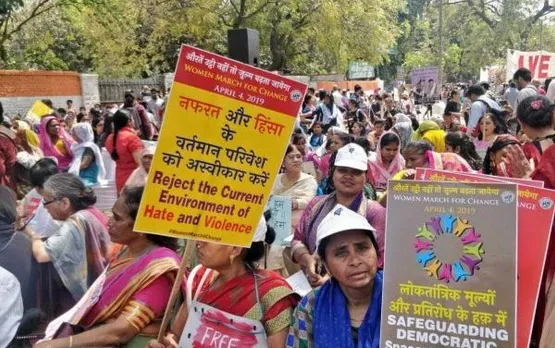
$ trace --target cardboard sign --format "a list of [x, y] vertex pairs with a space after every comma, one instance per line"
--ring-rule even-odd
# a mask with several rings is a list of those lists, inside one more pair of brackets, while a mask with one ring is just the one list
[[[515, 184], [493, 184], [403, 181], [389, 181], [386, 230], [385, 274], [382, 304], [381, 347], [516, 347], [516, 275], [517, 189]], [[502, 215], [503, 219], [491, 218]]]
[[43, 116], [49, 115], [54, 111], [41, 101], [37, 100], [27, 114], [26, 119], [30, 121], [35, 124], [40, 122]]
[[518, 329], [517, 334], [517, 347], [525, 348], [529, 346], [542, 275], [547, 253], [547, 246], [549, 245], [551, 229], [555, 212], [555, 191], [543, 189], [543, 182], [537, 181], [495, 177], [487, 175], [470, 174], [454, 172], [447, 172], [429, 169], [418, 168], [416, 172], [416, 180], [471, 182], [505, 182], [509, 180], [521, 183], [541, 183], [541, 187], [534, 187], [518, 184], [518, 260], [517, 271], [518, 275], [517, 316]]
[[273, 227], [276, 233], [276, 241], [280, 242], [291, 235], [292, 215], [292, 203], [290, 197], [282, 196], [272, 196], [268, 204], [268, 207], [271, 212], [271, 217], [268, 223]]
[[543, 51], [524, 52], [513, 50], [508, 50], [507, 53], [506, 75], [507, 81], [512, 80], [514, 73], [520, 68], [526, 68], [530, 70], [532, 74], [532, 79], [536, 79], [542, 81], [551, 76], [555, 75], [555, 53], [551, 53]]
[[191, 46], [182, 46], [158, 144], [135, 225], [136, 231], [246, 247], [250, 244], [279, 169], [306, 89], [306, 85]]

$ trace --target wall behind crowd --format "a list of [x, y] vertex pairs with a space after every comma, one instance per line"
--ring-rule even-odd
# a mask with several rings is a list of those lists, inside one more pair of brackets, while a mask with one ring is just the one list
[[89, 109], [99, 102], [98, 76], [93, 74], [81, 74], [74, 72], [48, 71], [4, 71], [0, 70], [0, 101], [3, 106], [5, 115], [12, 116], [19, 114], [23, 116], [30, 110], [34, 102], [38, 99], [48, 99], [52, 100], [53, 104], [58, 107], [65, 107], [67, 99], [73, 100], [75, 107], [85, 106]]

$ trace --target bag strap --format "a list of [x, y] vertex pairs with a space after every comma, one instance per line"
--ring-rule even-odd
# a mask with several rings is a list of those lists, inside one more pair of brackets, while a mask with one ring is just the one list
[[194, 299], [192, 294], [193, 288], [193, 281], [196, 275], [200, 269], [202, 265], [197, 265], [191, 272], [187, 278], [186, 297], [187, 304], [188, 308], [190, 308], [192, 301], [196, 301], [200, 292], [200, 290], [206, 281], [206, 280], [211, 272], [209, 269], [206, 269], [197, 288], [197, 290], [194, 295]]

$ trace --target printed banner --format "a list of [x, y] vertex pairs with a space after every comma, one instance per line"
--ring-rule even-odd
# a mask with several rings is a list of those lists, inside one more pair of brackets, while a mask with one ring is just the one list
[[437, 67], [429, 67], [425, 68], [413, 69], [410, 74], [411, 76], [411, 84], [414, 90], [420, 95], [424, 98], [434, 98], [439, 97], [440, 91], [440, 87], [438, 83], [439, 75], [439, 71]]
[[507, 81], [512, 80], [514, 74], [520, 67], [528, 68], [532, 73], [532, 78], [542, 81], [551, 76], [555, 76], [555, 53], [551, 53], [543, 51], [524, 52], [513, 50], [508, 50], [507, 54], [506, 77]]
[[[543, 189], [543, 181], [537, 181], [507, 178], [498, 178], [486, 175], [449, 172], [418, 168], [415, 175], [418, 180], [437, 181], [482, 182], [503, 182], [512, 181], [519, 184], [518, 189], [518, 263], [517, 268], [518, 278], [517, 287], [518, 291], [517, 300], [517, 348], [527, 348], [529, 345], [541, 280], [550, 238], [551, 228], [555, 211], [555, 191]], [[525, 186], [529, 183], [541, 183], [541, 187]]]
[[[516, 347], [516, 255], [517, 189], [515, 184], [494, 184], [403, 181], [389, 181], [388, 192], [386, 234], [385, 273], [382, 306], [381, 347], [391, 348], [396, 347]], [[504, 219], [494, 219], [501, 215]]]
[[182, 46], [156, 152], [135, 226], [136, 231], [246, 247], [250, 244], [279, 169], [306, 89], [306, 85], [254, 67], [189, 46]]

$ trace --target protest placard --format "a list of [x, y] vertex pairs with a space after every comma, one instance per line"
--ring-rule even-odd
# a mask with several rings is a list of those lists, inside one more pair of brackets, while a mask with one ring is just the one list
[[[482, 182], [511, 182], [519, 183], [518, 188], [518, 261], [517, 270], [518, 276], [517, 287], [518, 291], [517, 300], [517, 347], [521, 348], [529, 347], [536, 306], [539, 294], [541, 279], [547, 253], [555, 210], [555, 191], [543, 189], [543, 182], [475, 174], [442, 171], [438, 170], [418, 168], [416, 172], [416, 178], [420, 180], [437, 181]], [[541, 183], [541, 187], [526, 186], [522, 183]]]
[[156, 152], [135, 226], [135, 231], [248, 247], [267, 201], [293, 129], [297, 114], [306, 89], [306, 85], [221, 56], [188, 46], [182, 46]]
[[280, 243], [286, 238], [291, 235], [292, 215], [292, 205], [291, 198], [286, 196], [272, 196], [268, 203], [268, 207], [271, 212], [271, 217], [268, 223], [273, 227], [276, 233], [276, 241]]
[[40, 123], [41, 120], [43, 116], [49, 115], [54, 111], [40, 100], [37, 100], [29, 111], [26, 116], [26, 119], [33, 123]]
[[[517, 189], [515, 184], [503, 183], [482, 184], [478, 183], [401, 181], [389, 181], [386, 232], [385, 272], [382, 304], [381, 347], [409, 346], [418, 347], [516, 347], [516, 251]], [[503, 216], [503, 219], [491, 219], [495, 216]]]

